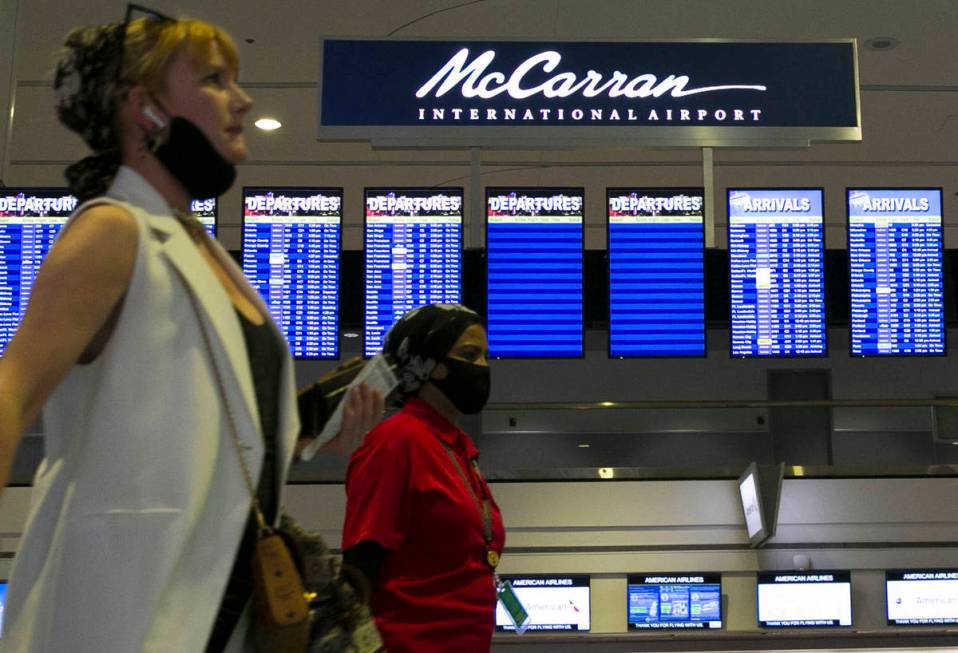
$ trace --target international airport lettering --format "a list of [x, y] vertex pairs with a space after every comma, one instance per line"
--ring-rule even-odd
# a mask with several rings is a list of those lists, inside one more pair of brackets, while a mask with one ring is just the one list
[[775, 576], [774, 582], [779, 583], [804, 583], [827, 582], [834, 582], [834, 576], [830, 574], [822, 574], [818, 575], [787, 575]]
[[540, 52], [524, 60], [508, 73], [490, 69], [496, 56], [496, 50], [487, 50], [470, 61], [470, 49], [462, 48], [441, 67], [414, 93], [418, 99], [440, 98], [456, 90], [463, 99], [479, 102], [480, 106], [447, 108], [419, 106], [418, 121], [444, 122], [465, 120], [492, 123], [507, 121], [590, 121], [702, 122], [707, 120], [758, 123], [762, 120], [763, 109], [746, 107], [658, 109], [643, 110], [632, 107], [613, 108], [584, 106], [574, 108], [519, 105], [514, 107], [490, 108], [481, 106], [481, 102], [504, 94], [517, 101], [542, 98], [549, 99], [581, 98], [585, 101], [600, 97], [629, 100], [667, 97], [676, 99], [727, 91], [766, 92], [765, 84], [731, 84], [691, 87], [688, 75], [669, 74], [662, 78], [650, 73], [633, 74], [615, 70], [608, 74], [590, 69], [582, 77], [571, 71], [557, 72], [563, 56], [554, 50]]
[[662, 196], [658, 197], [630, 195], [609, 198], [609, 210], [617, 213], [638, 212], [660, 213], [665, 212], [698, 212], [702, 210], [703, 200], [701, 196], [676, 195]]
[[308, 214], [337, 212], [341, 209], [342, 200], [340, 196], [319, 194], [306, 196], [290, 196], [278, 194], [268, 193], [263, 195], [253, 195], [245, 198], [245, 208], [247, 212], [265, 213]]
[[445, 213], [458, 212], [462, 206], [462, 197], [457, 195], [436, 194], [429, 196], [387, 195], [367, 197], [366, 201], [368, 211], [375, 214], [386, 213], [407, 213], [419, 215], [426, 213]]
[[493, 212], [514, 212], [534, 215], [544, 213], [572, 212], [577, 213], [582, 210], [583, 198], [579, 196], [556, 195], [552, 196], [534, 196], [511, 194], [490, 197], [488, 201], [488, 209]]
[[77, 198], [70, 195], [51, 197], [44, 197], [21, 194], [14, 196], [0, 196], [0, 213], [16, 213], [23, 214], [28, 213], [39, 216], [46, 215], [52, 213], [69, 214], [77, 207]]
[[587, 121], [592, 122], [609, 121], [628, 122], [643, 121], [660, 123], [685, 122], [701, 122], [712, 119], [718, 122], [761, 122], [762, 109], [751, 109], [747, 110], [739, 108], [710, 110], [704, 109], [651, 109], [647, 114], [638, 112], [631, 108], [622, 110], [614, 109], [606, 111], [602, 108], [575, 108], [568, 110], [561, 108], [545, 108], [531, 109], [505, 108], [500, 111], [494, 108], [434, 108], [430, 109], [419, 107], [417, 117], [419, 121], [443, 122], [468, 120], [473, 122], [480, 121], [487, 123], [522, 121], [526, 122], [555, 120], [578, 122]]

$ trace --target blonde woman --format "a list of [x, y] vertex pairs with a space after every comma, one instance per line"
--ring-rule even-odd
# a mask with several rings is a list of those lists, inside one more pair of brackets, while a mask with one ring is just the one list
[[[80, 28], [69, 34], [55, 77], [59, 120], [82, 136], [94, 153], [66, 170], [71, 189], [82, 202], [50, 252], [36, 280], [26, 315], [0, 364], [0, 487], [5, 486], [15, 448], [25, 426], [44, 408], [46, 454], [35, 479], [33, 505], [12, 571], [2, 643], [4, 652], [188, 652], [248, 649], [249, 551], [255, 534], [250, 519], [250, 501], [234, 439], [238, 439], [267, 518], [275, 519], [299, 430], [292, 364], [287, 347], [263, 303], [222, 248], [209, 238], [188, 211], [190, 199], [220, 196], [233, 183], [236, 165], [248, 155], [242, 129], [252, 101], [237, 84], [238, 60], [234, 41], [221, 29], [199, 20], [174, 20], [155, 15], [121, 23]], [[382, 398], [365, 389], [348, 398], [346, 425], [334, 445], [349, 452], [382, 411]]]

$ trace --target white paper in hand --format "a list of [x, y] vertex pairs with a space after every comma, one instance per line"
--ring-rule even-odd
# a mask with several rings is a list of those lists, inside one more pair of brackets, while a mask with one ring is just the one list
[[337, 406], [321, 432], [312, 442], [303, 449], [300, 455], [301, 460], [308, 461], [312, 459], [320, 448], [335, 437], [341, 429], [343, 417], [343, 409], [349, 393], [353, 388], [365, 383], [370, 387], [379, 391], [385, 398], [393, 391], [398, 384], [398, 380], [382, 354], [378, 354], [364, 364], [363, 368], [349, 385], [342, 399]]

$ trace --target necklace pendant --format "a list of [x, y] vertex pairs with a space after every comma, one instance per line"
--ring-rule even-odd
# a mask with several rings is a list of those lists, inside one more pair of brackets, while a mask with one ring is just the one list
[[496, 551], [492, 549], [487, 549], [486, 561], [494, 570], [499, 563], [500, 559], [500, 555]]

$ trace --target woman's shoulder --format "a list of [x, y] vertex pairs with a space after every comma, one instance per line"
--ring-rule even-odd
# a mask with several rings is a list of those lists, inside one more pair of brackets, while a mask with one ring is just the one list
[[365, 438], [364, 445], [373, 448], [385, 448], [390, 449], [405, 448], [430, 435], [426, 424], [419, 418], [406, 409], [402, 409], [385, 419], [372, 429]]
[[104, 197], [95, 199], [78, 207], [71, 219], [73, 223], [85, 220], [96, 220], [100, 223], [116, 229], [136, 229], [136, 219], [131, 207], [125, 203], [111, 198]]
[[95, 239], [98, 245], [102, 245], [101, 237], [108, 237], [114, 245], [132, 244], [137, 240], [139, 228], [137, 220], [130, 208], [123, 204], [109, 198], [98, 198], [78, 207], [62, 230], [59, 240], [85, 238]]

